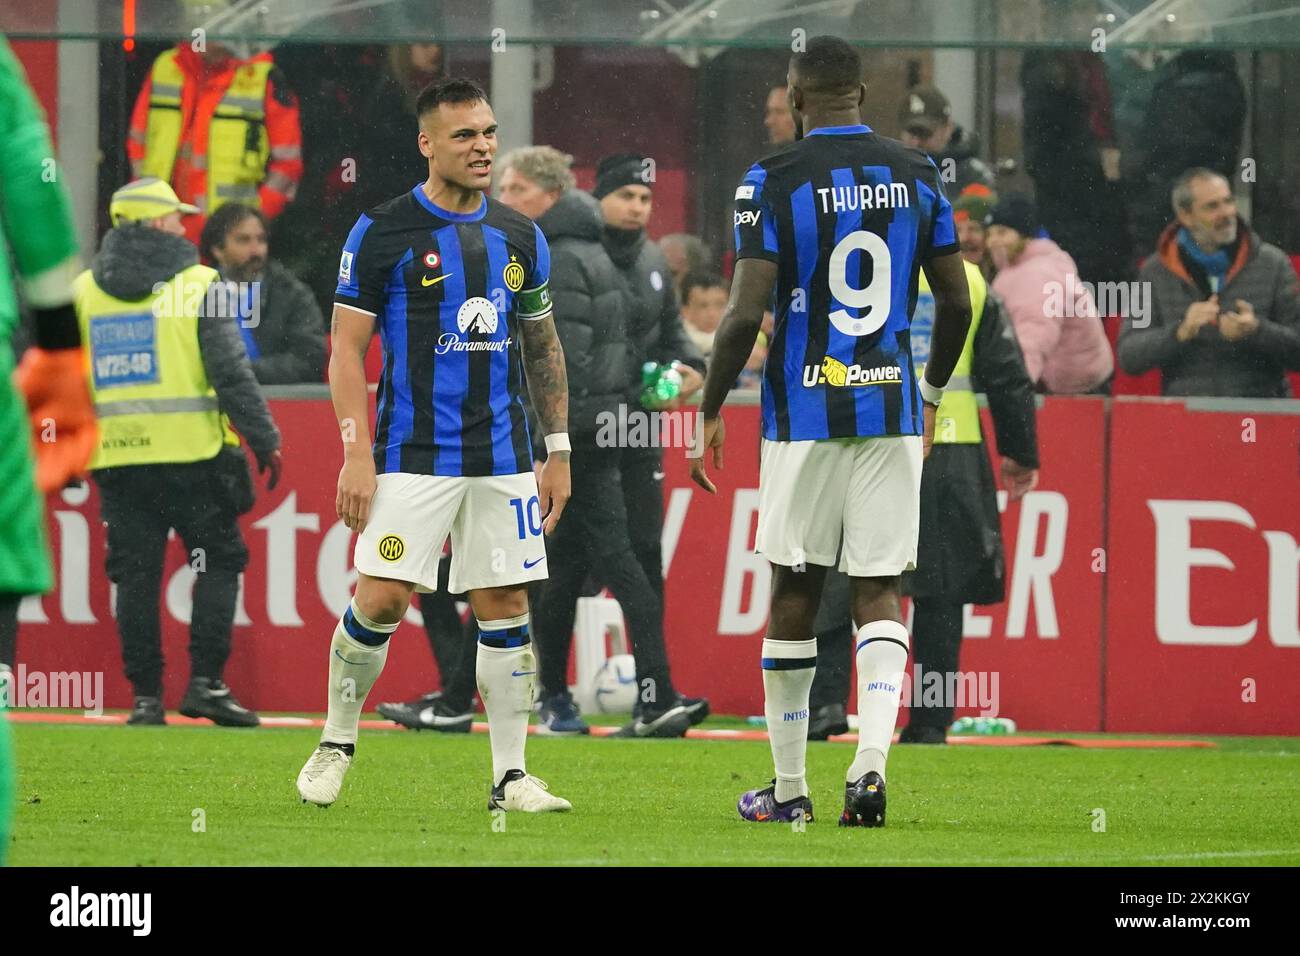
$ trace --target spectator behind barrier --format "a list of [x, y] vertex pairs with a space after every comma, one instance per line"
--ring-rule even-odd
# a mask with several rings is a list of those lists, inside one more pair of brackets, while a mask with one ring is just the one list
[[326, 355], [324, 318], [310, 289], [281, 264], [267, 257], [267, 222], [262, 213], [239, 203], [226, 204], [207, 220], [201, 235], [200, 248], [204, 258], [217, 266], [223, 280], [233, 284], [231, 290], [238, 308], [239, 326], [254, 373], [261, 384], [287, 384], [322, 381]]
[[977, 183], [989, 188], [995, 186], [995, 176], [991, 168], [976, 155], [980, 145], [975, 133], [955, 124], [951, 116], [951, 106], [946, 96], [935, 87], [923, 86], [909, 91], [899, 109], [900, 141], [928, 153], [938, 167], [949, 194], [961, 193], [969, 185]]
[[1284, 371], [1300, 369], [1300, 302], [1296, 276], [1284, 252], [1261, 240], [1239, 216], [1227, 179], [1212, 170], [1198, 167], [1185, 172], [1172, 187], [1172, 202], [1178, 221], [1165, 229], [1156, 251], [1143, 266], [1140, 279], [1151, 287], [1150, 323], [1143, 327], [1126, 319], [1117, 345], [1121, 365], [1128, 374], [1141, 374], [1155, 367], [1161, 369], [1163, 394], [1177, 396], [1286, 397], [1290, 390]]
[[[712, 354], [715, 335], [726, 308], [728, 293], [726, 282], [718, 275], [706, 272], [692, 272], [683, 279], [681, 294], [681, 312], [684, 330], [691, 341], [707, 360]], [[760, 331], [745, 367], [735, 386], [740, 389], [756, 389], [761, 385], [760, 377], [767, 350], [767, 332]]]
[[766, 101], [764, 122], [768, 135], [769, 145], [776, 147], [785, 146], [795, 141], [795, 125], [788, 101], [787, 86], [783, 84], [771, 87]]
[[133, 178], [156, 177], [171, 185], [182, 202], [199, 209], [183, 219], [186, 237], [197, 244], [204, 220], [227, 202], [241, 202], [259, 209], [272, 220], [294, 199], [303, 170], [299, 103], [269, 51], [252, 56], [214, 40], [202, 51], [195, 50], [188, 37], [156, 58], [134, 104], [126, 146]]
[[1090, 290], [1081, 283], [1074, 260], [1050, 238], [1030, 238], [1041, 231], [1033, 201], [1023, 194], [1010, 194], [1002, 198], [986, 220], [989, 251], [996, 273], [992, 287], [1005, 304], [1022, 351], [1030, 378], [1040, 390], [1064, 394], [1094, 392], [1107, 383], [1113, 372], [1113, 357]]
[[[1033, 49], [1025, 52], [1021, 72], [1025, 171], [1032, 179], [1041, 223], [1057, 243], [1071, 255], [1084, 280], [1094, 282], [1130, 280], [1132, 264], [1128, 243], [1122, 240], [1127, 228], [1122, 191], [1118, 184], [1120, 157], [1114, 133], [1110, 90], [1103, 62], [1097, 54], [1084, 50]], [[1083, 17], [1082, 10], [1059, 4], [1063, 16]]]
[[1137, 128], [1133, 156], [1126, 158], [1125, 165], [1131, 177], [1132, 204], [1130, 210], [1139, 256], [1146, 254], [1168, 224], [1170, 191], [1176, 179], [1192, 167], [1207, 167], [1227, 177], [1235, 174], [1247, 113], [1245, 90], [1237, 72], [1234, 53], [1224, 50], [1187, 49], [1180, 52], [1157, 70], [1158, 76], [1142, 122]]
[[979, 183], [968, 186], [953, 202], [953, 217], [963, 258], [978, 267], [986, 280], [991, 279], [992, 269], [988, 253], [986, 230], [984, 222], [997, 204], [997, 195], [986, 187]]
[[710, 252], [701, 239], [693, 235], [681, 233], [667, 235], [660, 239], [659, 245], [669, 266], [675, 291], [679, 301], [683, 300], [682, 281], [688, 274], [711, 271]]

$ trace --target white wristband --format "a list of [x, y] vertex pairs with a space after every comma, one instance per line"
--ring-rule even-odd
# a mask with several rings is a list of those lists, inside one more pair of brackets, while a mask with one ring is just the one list
[[944, 393], [944, 389], [930, 384], [924, 374], [919, 378], [919, 385], [923, 401], [929, 404], [938, 405], [941, 401]]
[[545, 436], [545, 444], [548, 454], [556, 452], [567, 452], [571, 451], [568, 433], [555, 433]]

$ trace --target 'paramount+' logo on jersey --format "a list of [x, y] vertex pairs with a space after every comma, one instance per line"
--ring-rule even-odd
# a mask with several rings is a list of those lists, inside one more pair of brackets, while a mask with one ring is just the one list
[[882, 385], [900, 385], [902, 381], [902, 369], [896, 365], [865, 367], [857, 364], [847, 365], [832, 357], [826, 355], [820, 366], [814, 365], [805, 366], [803, 374], [803, 384], [807, 387], [813, 387], [824, 384], [834, 387], [862, 387]]
[[494, 352], [507, 350], [513, 342], [509, 335], [502, 339], [465, 339], [462, 335], [496, 335], [500, 324], [499, 312], [493, 302], [483, 297], [471, 297], [463, 303], [457, 312], [457, 326], [461, 335], [451, 332], [443, 332], [439, 337], [434, 352], [439, 355], [455, 352], [485, 351]]

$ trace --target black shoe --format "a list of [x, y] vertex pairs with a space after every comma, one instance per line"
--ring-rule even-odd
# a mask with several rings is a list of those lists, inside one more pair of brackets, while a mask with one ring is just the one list
[[706, 719], [710, 713], [709, 701], [705, 698], [698, 698], [688, 697], [678, 692], [676, 696], [676, 703], [684, 709], [691, 726], [697, 725]]
[[429, 729], [446, 733], [469, 733], [475, 714], [474, 710], [459, 711], [444, 700], [441, 692], [432, 692], [408, 703], [380, 703], [376, 709], [384, 717], [410, 729], [418, 730]]
[[234, 727], [252, 727], [261, 724], [256, 714], [240, 705], [229, 689], [220, 679], [193, 678], [180, 706], [180, 713], [184, 716], [194, 718], [206, 718], [221, 726]]
[[673, 705], [663, 710], [656, 710], [647, 706], [628, 724], [612, 736], [624, 738], [670, 738], [683, 737], [691, 725], [691, 719], [684, 705], [675, 701]]
[[910, 722], [900, 733], [899, 743], [942, 745], [946, 744], [946, 732], [943, 728], [919, 725]]
[[808, 728], [808, 740], [825, 740], [831, 736], [845, 733], [849, 730], [845, 707], [841, 704], [828, 704], [814, 709]]
[[874, 771], [868, 773], [855, 782], [846, 784], [845, 793], [845, 806], [839, 822], [840, 827], [852, 827], [856, 826], [877, 828], [885, 826], [886, 800], [885, 785], [882, 777]]
[[166, 725], [165, 714], [160, 698], [151, 696], [135, 696], [133, 710], [125, 722], [129, 725]]

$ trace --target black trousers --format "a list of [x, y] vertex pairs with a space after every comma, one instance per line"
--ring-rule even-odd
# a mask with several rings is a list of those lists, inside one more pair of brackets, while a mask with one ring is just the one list
[[622, 455], [619, 449], [583, 445], [574, 447], [571, 458], [572, 496], [556, 529], [547, 543], [549, 578], [542, 583], [533, 614], [534, 634], [543, 694], [550, 695], [564, 691], [577, 602], [589, 574], [611, 590], [621, 606], [628, 623], [640, 686], [651, 690], [651, 701], [669, 702], [674, 696], [663, 637], [662, 577], [657, 534], [655, 538], [655, 575], [650, 578], [640, 552], [634, 551], [633, 524], [643, 521], [643, 516], [632, 517], [638, 507], [660, 514], [662, 503], [634, 506], [625, 497], [626, 477], [621, 474]]
[[662, 558], [663, 496], [663, 471], [662, 448], [634, 448], [623, 451], [619, 460], [619, 473], [627, 518], [627, 526], [633, 553], [643, 569], [647, 580], [663, 605], [664, 583]]
[[419, 594], [418, 599], [426, 633], [441, 677], [443, 700], [462, 714], [471, 708], [476, 685], [477, 623], [472, 612], [467, 621], [462, 622], [455, 605], [457, 601], [466, 600], [466, 595], [448, 594], [450, 559], [445, 557], [439, 564], [437, 592]]
[[[833, 568], [828, 571], [814, 630], [818, 643], [817, 667], [810, 693], [810, 707], [814, 709], [831, 704], [847, 704], [850, 690], [851, 670], [855, 665], [854, 648], [854, 632], [851, 621], [849, 577]], [[914, 665], [923, 674], [934, 673], [948, 674], [958, 671], [962, 633], [963, 603], [927, 597], [915, 597], [911, 646]], [[914, 691], [910, 706], [909, 725], [947, 730], [952, 723], [953, 709], [949, 700], [938, 706], [926, 706], [916, 702], [918, 696]]]
[[[161, 644], [160, 599], [164, 559], [169, 530], [175, 529], [185, 547], [188, 561], [198, 573], [194, 588], [189, 650], [192, 677], [220, 679], [230, 652], [232, 627], [238, 590], [238, 576], [247, 565], [248, 553], [236, 520], [247, 490], [231, 467], [231, 460], [221, 456], [207, 461], [183, 464], [142, 465], [105, 469], [93, 473], [101, 495], [101, 516], [107, 528], [107, 574], [117, 586], [116, 614], [126, 674], [137, 696], [160, 696], [164, 663]], [[243, 461], [243, 482], [248, 483], [247, 465]]]

